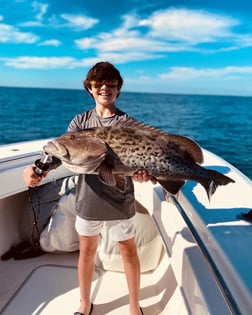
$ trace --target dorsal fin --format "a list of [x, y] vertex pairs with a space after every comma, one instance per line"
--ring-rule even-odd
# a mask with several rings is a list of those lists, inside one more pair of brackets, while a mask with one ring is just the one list
[[128, 128], [137, 129], [143, 131], [150, 132], [157, 137], [165, 137], [167, 140], [167, 142], [173, 142], [178, 145], [184, 148], [184, 152], [185, 150], [191, 157], [194, 161], [199, 163], [203, 163], [203, 154], [201, 149], [199, 145], [193, 140], [187, 137], [180, 135], [167, 133], [157, 128], [138, 121], [131, 118], [127, 118], [126, 120], [119, 120], [114, 123], [111, 127], [116, 128]]
[[183, 147], [184, 151], [185, 151], [191, 156], [194, 161], [200, 164], [204, 163], [203, 162], [203, 153], [199, 145], [193, 140], [187, 137], [186, 137], [179, 135], [171, 134], [167, 134], [167, 135], [170, 140], [170, 141], [175, 143], [181, 147]]

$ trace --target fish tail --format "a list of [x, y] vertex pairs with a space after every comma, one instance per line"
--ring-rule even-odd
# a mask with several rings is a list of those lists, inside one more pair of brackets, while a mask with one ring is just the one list
[[210, 180], [203, 182], [202, 183], [202, 184], [206, 191], [208, 196], [209, 202], [212, 196], [215, 192], [218, 186], [225, 185], [226, 185], [230, 183], [234, 183], [235, 181], [229, 177], [218, 172], [214, 170], [207, 170]]

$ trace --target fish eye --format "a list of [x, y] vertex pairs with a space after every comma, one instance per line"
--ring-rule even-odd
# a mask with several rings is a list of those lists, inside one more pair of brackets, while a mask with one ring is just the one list
[[75, 137], [74, 135], [70, 135], [70, 139], [72, 140], [76, 138]]

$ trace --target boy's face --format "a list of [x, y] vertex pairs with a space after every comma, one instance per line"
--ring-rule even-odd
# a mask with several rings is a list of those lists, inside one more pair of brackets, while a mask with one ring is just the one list
[[114, 105], [116, 99], [117, 99], [119, 92], [120, 94], [120, 89], [118, 85], [118, 81], [116, 80], [102, 80], [104, 81], [97, 80], [93, 80], [90, 82], [91, 86], [89, 89], [90, 94], [94, 97], [96, 104], [104, 106]]

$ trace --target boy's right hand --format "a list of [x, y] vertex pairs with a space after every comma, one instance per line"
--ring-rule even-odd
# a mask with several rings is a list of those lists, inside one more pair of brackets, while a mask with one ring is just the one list
[[38, 176], [34, 171], [35, 165], [30, 165], [24, 169], [23, 174], [23, 178], [26, 185], [26, 186], [31, 187], [35, 187], [39, 185], [43, 177], [46, 177], [47, 173], [48, 172], [43, 172], [42, 176]]

